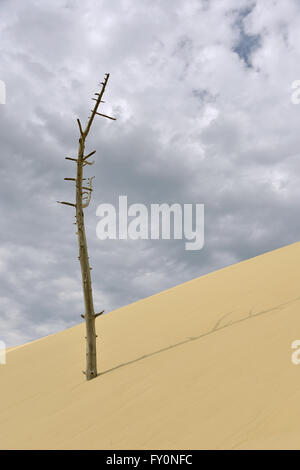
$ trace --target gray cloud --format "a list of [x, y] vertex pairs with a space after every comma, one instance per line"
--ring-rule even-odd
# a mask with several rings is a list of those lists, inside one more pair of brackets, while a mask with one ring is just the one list
[[[71, 208], [57, 206], [56, 200], [73, 200], [73, 184], [62, 181], [64, 176], [73, 176], [75, 169], [64, 157], [76, 154], [78, 136], [76, 122], [78, 116], [84, 121], [88, 117], [93, 95], [105, 72], [112, 73], [102, 111], [118, 116], [116, 123], [101, 119], [95, 122], [88, 144], [91, 150], [97, 149], [96, 164], [86, 172], [96, 177], [92, 202], [86, 213], [86, 217], [96, 308], [110, 310], [214, 270], [298, 240], [299, 158], [300, 135], [298, 129], [300, 108], [290, 103], [291, 83], [298, 78], [300, 17], [298, 3], [293, 0], [283, 2], [268, 0], [189, 1], [115, 2], [89, 0], [85, 2], [56, 0], [40, 2], [0, 1], [1, 58], [0, 79], [5, 81], [7, 89], [7, 105], [0, 105], [1, 167], [0, 214], [2, 222], [0, 257], [0, 337], [10, 345], [22, 343], [76, 324], [83, 307], [73, 212]], [[121, 194], [127, 195], [129, 203], [196, 202], [205, 204], [205, 246], [200, 252], [186, 252], [182, 241], [99, 241], [96, 237], [96, 207], [102, 202], [115, 203]]]

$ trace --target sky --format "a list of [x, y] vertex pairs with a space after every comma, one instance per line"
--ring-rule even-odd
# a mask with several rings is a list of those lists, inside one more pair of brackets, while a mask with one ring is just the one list
[[[150, 1], [67, 0], [0, 0], [1, 61], [0, 76], [6, 87], [6, 104], [0, 104], [1, 177], [0, 192], [1, 239], [0, 250], [0, 339], [11, 347], [70, 327], [82, 321], [83, 302], [74, 213], [73, 208], [56, 204], [57, 200], [74, 202], [74, 185], [63, 178], [75, 176], [75, 165], [64, 157], [76, 157], [78, 141], [77, 117], [85, 124], [94, 101], [90, 101], [107, 72], [110, 76], [101, 112], [117, 117], [116, 122], [97, 116], [87, 142], [87, 151], [97, 150], [94, 166], [86, 168], [86, 176], [95, 176], [91, 203], [85, 211], [85, 217], [96, 311], [109, 311], [213, 271], [299, 240], [300, 162], [300, 107], [291, 101], [292, 83], [300, 78], [300, 2], [296, 0], [154, 0]], [[99, 240], [96, 235], [97, 218], [96, 209], [102, 202], [116, 205], [120, 195], [127, 195], [129, 204], [176, 203], [199, 203], [205, 206], [205, 244], [200, 251], [186, 251], [182, 240]]]

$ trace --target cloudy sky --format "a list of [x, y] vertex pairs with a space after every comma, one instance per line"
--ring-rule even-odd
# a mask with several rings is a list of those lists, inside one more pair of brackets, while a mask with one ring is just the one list
[[[0, 320], [0, 339], [13, 346], [67, 328], [79, 322], [83, 306], [73, 208], [57, 205], [56, 200], [74, 201], [74, 186], [62, 178], [74, 176], [75, 167], [64, 156], [76, 156], [78, 139], [77, 116], [85, 123], [92, 103], [91, 99], [107, 71], [111, 74], [102, 111], [117, 117], [117, 122], [97, 117], [87, 144], [87, 151], [97, 149], [95, 165], [87, 170], [87, 176], [96, 175], [92, 201], [85, 214], [92, 271], [96, 311], [113, 309], [212, 271], [298, 240], [300, 232], [299, 202], [300, 198], [300, 106], [291, 103], [292, 83], [300, 78], [300, 2], [296, 0], [154, 0], [150, 1], [66, 0], [0, 0], [1, 61], [0, 78], [6, 85], [6, 104], [0, 104], [1, 171]], [[101, 202], [117, 204], [119, 195], [128, 195], [128, 203], [205, 203], [205, 245], [201, 251], [185, 251], [183, 241], [112, 240], [100, 241], [96, 236], [96, 208]]]

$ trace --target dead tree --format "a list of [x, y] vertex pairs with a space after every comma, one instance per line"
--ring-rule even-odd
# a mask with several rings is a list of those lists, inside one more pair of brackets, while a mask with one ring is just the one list
[[96, 115], [114, 120], [116, 119], [98, 112], [99, 105], [104, 102], [102, 99], [110, 74], [106, 74], [103, 82], [101, 82], [101, 88], [100, 93], [95, 93], [96, 98], [91, 98], [96, 102], [84, 130], [79, 119], [77, 119], [80, 134], [79, 139], [78, 155], [77, 158], [66, 157], [67, 160], [76, 162], [77, 166], [77, 173], [76, 178], [64, 178], [65, 180], [75, 182], [76, 190], [76, 203], [57, 201], [62, 204], [74, 207], [76, 210], [76, 216], [77, 234], [79, 250], [79, 257], [81, 269], [83, 291], [85, 310], [85, 314], [80, 316], [85, 319], [86, 329], [86, 370], [84, 371], [87, 380], [91, 380], [97, 376], [96, 330], [95, 325], [95, 319], [105, 311], [95, 314], [94, 308], [91, 277], [87, 244], [84, 221], [84, 214], [83, 209], [88, 207], [91, 198], [92, 186], [92, 178], [87, 178], [87, 183], [84, 183], [83, 170], [85, 166], [92, 165], [95, 161], [90, 161], [90, 157], [97, 151], [93, 151], [84, 156], [86, 140]]

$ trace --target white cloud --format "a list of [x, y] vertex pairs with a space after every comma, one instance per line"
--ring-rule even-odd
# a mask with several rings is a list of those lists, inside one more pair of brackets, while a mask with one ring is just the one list
[[[55, 200], [72, 200], [74, 196], [72, 185], [63, 182], [63, 176], [72, 176], [74, 168], [63, 159], [77, 151], [76, 117], [86, 118], [98, 83], [106, 72], [112, 73], [102, 110], [119, 118], [114, 124], [100, 119], [95, 123], [89, 142], [90, 150], [97, 149], [96, 163], [92, 169], [96, 177], [93, 201], [86, 214], [96, 309], [109, 310], [225, 265], [299, 239], [298, 205], [300, 164], [298, 154], [300, 135], [298, 129], [300, 107], [291, 104], [291, 83], [300, 78], [299, 62], [300, 9], [298, 1], [250, 0], [205, 1], [97, 1], [29, 0], [25, 3], [14, 1], [2, 1], [0, 24], [3, 80], [7, 87], [7, 103], [0, 108], [0, 128], [2, 151], [0, 216], [3, 222], [0, 261], [2, 312], [1, 334], [8, 343], [23, 342], [77, 323], [83, 307], [77, 249], [72, 209], [57, 206]], [[115, 203], [120, 194], [127, 194], [130, 202], [197, 202], [206, 204], [206, 245], [200, 253], [186, 253], [180, 243], [147, 242], [143, 243], [101, 242], [95, 236], [96, 219], [95, 208], [101, 202]]]

